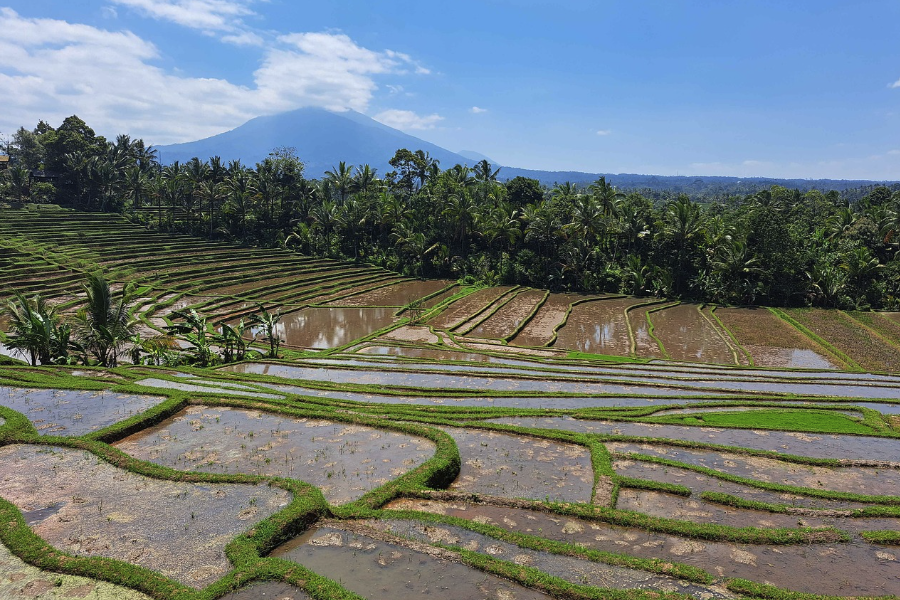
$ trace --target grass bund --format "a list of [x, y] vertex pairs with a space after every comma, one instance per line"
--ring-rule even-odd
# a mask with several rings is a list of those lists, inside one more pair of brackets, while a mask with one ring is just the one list
[[[115, 217], [69, 210], [1, 210], [0, 301], [16, 292], [44, 294], [68, 317], [84, 303], [82, 283], [88, 273], [103, 271], [115, 286], [133, 283], [139, 297], [132, 312], [144, 338], [164, 333], [176, 310], [193, 308], [208, 318], [209, 334], [222, 320], [233, 324], [264, 307], [279, 312], [389, 309], [389, 318], [361, 337], [324, 347], [285, 346], [271, 359], [264, 339], [247, 340], [251, 354], [242, 364], [307, 369], [303, 379], [196, 366], [170, 357], [155, 364], [33, 366], [0, 353], [0, 450], [22, 447], [71, 451], [142, 481], [202, 486], [212, 492], [231, 486], [260, 486], [290, 497], [286, 505], [263, 518], [250, 515], [222, 545], [227, 570], [199, 588], [123, 554], [114, 558], [55, 546], [36, 532], [57, 523], [59, 507], [6, 500], [0, 481], [0, 544], [47, 578], [70, 575], [119, 586], [159, 600], [214, 600], [262, 581], [287, 584], [318, 600], [361, 598], [336, 577], [328, 578], [274, 551], [287, 544], [309, 544], [316, 529], [330, 523], [349, 529], [398, 520], [454, 528], [521, 549], [522, 557], [438, 541], [393, 539], [400, 549], [418, 552], [553, 598], [686, 598], [672, 589], [592, 585], [529, 563], [523, 555], [620, 568], [677, 581], [743, 597], [794, 600], [821, 598], [812, 575], [778, 588], [761, 571], [776, 549], [803, 547], [813, 554], [860, 548], [888, 562], [900, 541], [900, 494], [863, 494], [783, 484], [760, 460], [754, 473], [739, 475], [647, 453], [610, 451], [609, 444], [634, 444], [725, 453], [797, 467], [840, 469], [849, 475], [899, 469], [900, 462], [833, 455], [803, 456], [802, 445], [767, 450], [719, 443], [706, 432], [749, 432], [763, 439], [777, 432], [827, 445], [830, 440], [875, 440], [900, 454], [900, 381], [896, 322], [876, 313], [689, 305], [660, 298], [566, 295], [512, 286], [490, 288], [469, 282], [423, 283], [376, 267], [152, 232]], [[615, 529], [629, 542], [608, 550], [472, 517], [393, 507], [408, 500], [519, 511], [560, 522]], [[821, 520], [822, 526], [745, 526], [662, 517], [620, 508], [619, 498], [637, 493], [745, 511]], [[713, 543], [759, 557], [760, 578], [735, 577], [697, 566], [686, 556], [639, 545], [649, 536], [670, 536], [687, 549]], [[614, 469], [621, 459], [703, 475], [730, 487], [704, 490]], [[610, 423], [609, 434], [496, 423], [493, 418], [563, 418]], [[372, 480], [351, 498], [330, 502], [324, 492], [338, 462], [350, 477]], [[618, 326], [614, 344], [575, 339], [591, 352], [559, 347], [579, 323], [588, 337]], [[867, 576], [846, 583], [846, 597], [900, 596], [900, 583], [879, 592]], [[302, 469], [264, 476], [266, 460], [321, 469], [322, 489], [301, 478]], [[185, 445], [169, 467], [153, 461], [173, 434]], [[418, 457], [390, 449], [406, 440], [425, 440], [429, 456]], [[141, 460], [122, 451], [123, 441], [144, 435], [148, 451]], [[213, 469], [230, 451], [251, 457], [233, 472]], [[376, 444], [383, 468], [367, 470], [366, 444]], [[673, 425], [694, 435], [654, 436], [654, 429]], [[646, 435], [627, 435], [615, 429], [633, 423], [646, 427]], [[841, 508], [811, 508], [791, 499], [815, 499]], [[492, 480], [489, 489], [465, 479], [473, 472]], [[389, 562], [381, 567], [393, 577], [404, 578], [403, 568]], [[581, 476], [574, 501], [557, 493], [576, 483]], [[154, 400], [130, 412], [128, 403], [148, 396]], [[457, 442], [451, 432], [471, 433], [471, 445]], [[302, 444], [284, 442], [306, 425]], [[214, 425], [231, 428], [211, 444]], [[587, 313], [600, 315], [595, 329], [585, 326]], [[716, 343], [716, 355], [703, 353], [704, 340]], [[419, 297], [401, 298], [411, 289], [424, 290]], [[566, 460], [585, 467], [569, 473]], [[779, 325], [754, 331], [754, 322]], [[97, 394], [90, 411], [78, 408]], [[254, 417], [265, 427], [243, 426]], [[224, 418], [240, 410], [242, 421]]]

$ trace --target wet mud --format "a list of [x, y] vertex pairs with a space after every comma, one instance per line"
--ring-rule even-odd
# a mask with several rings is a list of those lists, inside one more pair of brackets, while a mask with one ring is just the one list
[[[851, 544], [820, 544], [796, 546], [776, 546], [735, 544], [692, 539], [534, 511], [459, 503], [412, 500], [400, 500], [389, 504], [387, 508], [431, 512], [489, 524], [511, 531], [519, 532], [608, 552], [623, 553], [641, 558], [670, 561], [702, 568], [717, 577], [736, 577], [771, 583], [777, 586], [803, 592], [844, 596], [892, 594], [900, 587], [900, 576], [896, 562], [877, 555], [884, 550], [857, 541]], [[792, 517], [793, 522], [782, 526], [797, 527], [797, 517]], [[668, 515], [680, 519], [680, 513]]]
[[0, 598], [11, 600], [47, 600], [65, 598], [88, 600], [150, 600], [148, 596], [132, 590], [111, 584], [87, 578], [60, 574], [41, 570], [26, 563], [14, 555], [0, 543]]
[[731, 598], [736, 597], [722, 587], [717, 588], [684, 582], [672, 577], [565, 556], [527, 549], [455, 526], [430, 524], [404, 520], [391, 520], [380, 522], [368, 522], [369, 526], [385, 530], [396, 535], [422, 542], [445, 544], [534, 568], [571, 583], [609, 589], [631, 589], [676, 592], [707, 600], [713, 598]]
[[310, 596], [298, 588], [289, 584], [281, 582], [257, 582], [221, 597], [221, 600], [309, 600]]
[[370, 490], [406, 473], [434, 456], [435, 446], [432, 441], [396, 432], [349, 424], [313, 419], [299, 419], [256, 411], [221, 407], [192, 406], [155, 426], [117, 442], [115, 446], [129, 455], [183, 471], [276, 476], [302, 480], [318, 487], [329, 502], [340, 504], [357, 499]]
[[759, 481], [806, 488], [872, 495], [900, 496], [900, 469], [865, 467], [822, 467], [792, 463], [763, 457], [747, 456], [731, 453], [656, 445], [612, 442], [606, 445], [610, 451], [624, 453], [635, 452], [669, 459]]
[[422, 598], [438, 598], [446, 600], [535, 600], [548, 598], [543, 594], [455, 562], [448, 553], [419, 548], [413, 549], [404, 544], [391, 543], [366, 535], [329, 526], [315, 529], [275, 550], [273, 556], [296, 562], [317, 573], [338, 582], [345, 588], [370, 600], [412, 600]]
[[462, 464], [459, 476], [448, 489], [511, 498], [548, 499], [552, 501], [591, 502], [594, 478], [589, 449], [580, 446], [525, 436], [518, 436], [482, 430], [449, 428], [441, 428], [454, 438], [459, 449]]
[[[290, 493], [267, 485], [205, 484], [182, 483], [146, 478], [115, 467], [84, 451], [55, 447], [12, 445], [0, 448], [0, 496], [32, 516], [32, 529], [53, 546], [79, 556], [103, 556], [128, 562], [153, 570], [187, 585], [198, 588], [208, 586], [232, 568], [224, 553], [225, 546], [236, 536], [290, 503]], [[34, 511], [54, 507], [44, 512], [42, 520], [36, 519]]]

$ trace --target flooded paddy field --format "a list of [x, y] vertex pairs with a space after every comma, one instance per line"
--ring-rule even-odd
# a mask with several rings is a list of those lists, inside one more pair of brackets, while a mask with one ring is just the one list
[[477, 313], [509, 292], [512, 288], [507, 286], [505, 287], [484, 288], [455, 301], [440, 314], [432, 319], [429, 323], [433, 327], [441, 329], [452, 329], [464, 323]]
[[[614, 459], [613, 468], [618, 475], [633, 478], [684, 486], [691, 491], [690, 499], [698, 502], [704, 492], [715, 492], [728, 494], [743, 499], [802, 508], [829, 510], [846, 510], [862, 508], [868, 504], [845, 500], [836, 500], [803, 495], [795, 493], [764, 490], [753, 486], [728, 481], [688, 469], [631, 459]], [[672, 504], [677, 497], [670, 494], [644, 490], [621, 490], [616, 508], [641, 512], [662, 517], [671, 516]], [[736, 511], [722, 513], [752, 515], [745, 525], [758, 526], [765, 519], [772, 518], [770, 513], [759, 511]], [[713, 522], [711, 514], [702, 512], [692, 515], [688, 512], [678, 518], [700, 522]], [[652, 507], [648, 504], [636, 509], [630, 501], [648, 497], [649, 493], [660, 505]], [[730, 517], [726, 516], [719, 524], [730, 524]]]
[[839, 311], [820, 309], [786, 309], [785, 312], [817, 335], [825, 339], [837, 349], [847, 355], [866, 371], [891, 372], [896, 373], [900, 372], [900, 348], [874, 336], [857, 322], [847, 315]]
[[573, 307], [565, 325], [559, 331], [553, 347], [588, 353], [624, 356], [629, 356], [631, 351], [628, 321], [625, 310], [643, 301], [633, 298], [610, 298], [582, 303]]
[[220, 600], [309, 600], [310, 596], [295, 586], [285, 583], [268, 581], [270, 582], [256, 582], [238, 590], [222, 596]]
[[[492, 525], [506, 530], [578, 545], [582, 547], [650, 559], [668, 560], [701, 568], [717, 577], [736, 577], [755, 580], [762, 579], [779, 587], [807, 593], [847, 596], [896, 594], [900, 586], [900, 574], [895, 561], [880, 557], [895, 554], [860, 541], [844, 544], [817, 544], [797, 546], [780, 546], [715, 542], [658, 533], [637, 528], [626, 528], [599, 522], [516, 508], [422, 500], [400, 500], [390, 504], [387, 508], [435, 513]], [[444, 525], [405, 525], [417, 538], [466, 540], [477, 534]], [[772, 522], [768, 526], [797, 527], [797, 517], [793, 516], [783, 526]], [[503, 550], [510, 545], [488, 540], [485, 546], [497, 544]]]
[[420, 369], [416, 372], [407, 372], [396, 370], [371, 370], [292, 366], [279, 364], [253, 363], [243, 363], [222, 369], [230, 372], [260, 374], [292, 379], [393, 386], [406, 387], [475, 390], [562, 392], [578, 394], [643, 394], [656, 396], [663, 395], [704, 395], [712, 393], [708, 390], [675, 390], [664, 387], [656, 387], [644, 385], [621, 385], [610, 383], [577, 382], [554, 379], [503, 378], [486, 374], [482, 376], [445, 374], [438, 371], [429, 374], [426, 369]]
[[192, 587], [205, 587], [231, 570], [224, 552], [225, 545], [238, 534], [290, 503], [290, 493], [264, 485], [206, 484], [179, 483], [147, 478], [117, 468], [84, 451], [31, 445], [0, 446], [0, 497], [16, 505], [25, 515], [35, 533], [59, 549], [81, 556], [105, 556], [145, 567]]
[[482, 430], [443, 428], [457, 442], [462, 462], [460, 474], [448, 489], [511, 498], [527, 498], [590, 503], [594, 479], [589, 452], [586, 448], [572, 444], [565, 444], [527, 436], [519, 436]]
[[[371, 369], [349, 369], [262, 363], [242, 363], [221, 369], [230, 372], [268, 375], [282, 378], [414, 387], [537, 391], [552, 392], [666, 395], [703, 395], [751, 393], [760, 394], [791, 394], [811, 396], [870, 399], [896, 398], [900, 388], [892, 383], [885, 385], [874, 383], [845, 384], [838, 379], [808, 383], [798, 380], [780, 382], [755, 378], [702, 378], [698, 377], [668, 378], [664, 376], [641, 377], [626, 373], [613, 377], [603, 373], [577, 381], [566, 381], [577, 377], [543, 374], [486, 365], [477, 369], [463, 366], [447, 366], [432, 368], [424, 364], [415, 369], [406, 365], [398, 365], [393, 368]], [[348, 361], [330, 361], [334, 367], [353, 366]], [[441, 370], [462, 372], [467, 374], [442, 373]], [[608, 380], [594, 382], [589, 379]]]
[[572, 583], [607, 589], [633, 589], [676, 592], [703, 599], [735, 597], [724, 589], [684, 582], [669, 576], [653, 574], [625, 567], [616, 566], [527, 549], [452, 525], [436, 525], [403, 520], [386, 521], [369, 523], [367, 525], [410, 539], [427, 543], [437, 543], [466, 548], [470, 551], [512, 561], [516, 564], [529, 566]]
[[411, 544], [381, 534], [375, 529], [354, 527], [355, 531], [349, 531], [336, 523], [330, 523], [326, 526], [316, 528], [276, 549], [272, 556], [295, 562], [338, 582], [345, 588], [370, 600], [412, 600], [422, 598], [439, 598], [443, 600], [536, 600], [550, 598], [541, 593], [464, 565], [452, 553], [427, 547], [423, 544]]
[[636, 453], [668, 459], [758, 481], [807, 488], [869, 495], [900, 496], [900, 469], [869, 467], [823, 467], [791, 463], [763, 457], [739, 455], [727, 452], [624, 442], [613, 442], [606, 445], [610, 451], [620, 453]]
[[496, 312], [466, 334], [470, 337], [504, 339], [512, 335], [519, 330], [522, 324], [537, 308], [540, 302], [545, 298], [546, 294], [543, 290], [523, 290]]
[[717, 308], [714, 313], [721, 321], [758, 367], [808, 368], [815, 369], [832, 369], [839, 367], [827, 356], [827, 352], [812, 340], [764, 308]]
[[536, 347], [545, 345], [552, 341], [554, 333], [559, 325], [563, 322], [571, 304], [575, 301], [585, 297], [573, 294], [555, 294], [551, 293], [534, 316], [511, 341], [513, 345]]
[[429, 440], [386, 430], [318, 419], [300, 419], [256, 411], [221, 407], [191, 406], [171, 418], [116, 443], [116, 447], [132, 456], [183, 471], [276, 476], [303, 480], [319, 488], [330, 503], [341, 504], [357, 499], [368, 491], [401, 475], [434, 456], [435, 444]]
[[375, 393], [323, 390], [314, 388], [274, 384], [259, 384], [285, 393], [316, 397], [367, 403], [413, 405], [462, 406], [466, 407], [505, 408], [573, 409], [607, 407], [643, 407], [655, 405], [684, 404], [693, 403], [698, 400], [691, 398], [647, 397], [555, 397], [531, 396], [520, 397], [504, 396], [467, 396], [463, 397], [442, 395], [419, 396], [415, 395], [391, 395]]
[[726, 364], [736, 364], [737, 359], [725, 337], [701, 311], [699, 305], [685, 304], [675, 306], [651, 313], [650, 318], [654, 326], [654, 334], [663, 345], [665, 353], [674, 360]]
[[278, 327], [278, 334], [287, 346], [322, 349], [333, 348], [345, 345], [355, 340], [369, 335], [376, 331], [394, 323], [396, 308], [308, 308], [285, 315]]
[[147, 410], [165, 401], [165, 397], [120, 394], [107, 391], [74, 391], [19, 388], [0, 386], [0, 406], [4, 406], [26, 415], [41, 435], [52, 435], [73, 436], [82, 435], [101, 429]]
[[427, 280], [423, 281], [406, 281], [359, 294], [349, 296], [329, 303], [334, 306], [378, 306], [399, 308], [426, 297], [435, 294], [454, 283], [448, 280]]
[[491, 422], [534, 428], [566, 430], [576, 432], [656, 438], [660, 440], [671, 439], [747, 448], [817, 458], [892, 461], [900, 461], [900, 439], [875, 437], [768, 430], [730, 429], [618, 421], [599, 421], [576, 419], [570, 417], [520, 418], [495, 419]]

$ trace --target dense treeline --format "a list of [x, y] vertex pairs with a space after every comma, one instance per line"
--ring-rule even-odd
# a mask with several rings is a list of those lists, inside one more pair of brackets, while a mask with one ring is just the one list
[[[148, 226], [256, 245], [291, 247], [303, 253], [365, 261], [415, 276], [470, 278], [488, 283], [513, 283], [580, 292], [623, 292], [738, 304], [803, 305], [854, 308], [899, 308], [900, 296], [900, 193], [876, 186], [851, 202], [837, 192], [799, 191], [776, 186], [753, 194], [700, 204], [684, 194], [664, 200], [619, 191], [602, 178], [585, 188], [566, 183], [547, 190], [534, 180], [518, 177], [503, 184], [487, 160], [472, 169], [457, 164], [446, 170], [425, 153], [399, 150], [390, 162], [395, 170], [381, 175], [368, 166], [337, 165], [320, 180], [308, 180], [293, 149], [278, 149], [254, 168], [216, 158], [161, 166], [151, 148], [124, 135], [109, 143], [74, 116], [55, 129], [42, 122], [33, 132], [21, 128], [10, 142], [14, 165], [7, 171], [3, 194], [11, 200], [57, 197], [57, 201], [89, 209], [120, 212]], [[56, 190], [34, 189], [30, 169], [45, 169]]]

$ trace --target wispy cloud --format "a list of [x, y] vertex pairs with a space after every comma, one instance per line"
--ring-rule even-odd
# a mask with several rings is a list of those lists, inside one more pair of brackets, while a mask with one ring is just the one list
[[478, 107], [479, 106], [474, 106], [468, 111], [474, 114], [480, 114], [487, 113], [489, 109]]
[[253, 1], [223, 0], [111, 0], [112, 3], [133, 8], [145, 15], [158, 20], [169, 21], [185, 27], [207, 31], [234, 31], [243, 27], [243, 18], [257, 14], [249, 6]]
[[[0, 115], [0, 131], [11, 131], [22, 125], [33, 126], [40, 118], [57, 123], [74, 112], [103, 134], [128, 133], [158, 145], [210, 136], [234, 127], [253, 117], [308, 106], [366, 111], [378, 87], [376, 78], [403, 73], [413, 59], [386, 51], [373, 51], [360, 46], [346, 35], [329, 33], [294, 33], [265, 42], [262, 65], [253, 73], [254, 85], [236, 85], [225, 79], [190, 77], [155, 66], [161, 55], [154, 44], [128, 31], [112, 31], [61, 20], [24, 18], [10, 8], [0, 8], [0, 78], [0, 89], [4, 89], [4, 108]], [[205, 8], [235, 15], [247, 14], [234, 2], [183, 3], [161, 3]], [[392, 119], [407, 128], [428, 128], [441, 119], [437, 115], [413, 118], [400, 114]], [[240, 43], [253, 43], [255, 39], [245, 38]], [[118, 0], [137, 3], [145, 0]], [[389, 110], [385, 120], [393, 117]]]
[[434, 129], [437, 124], [445, 119], [437, 114], [422, 116], [412, 111], [404, 110], [390, 109], [382, 112], [372, 117], [376, 120], [391, 127], [402, 130], [423, 130]]
[[601, 136], [606, 136], [611, 135], [612, 131], [608, 129], [603, 129], [605, 130], [598, 130], [596, 131], [596, 135]]

